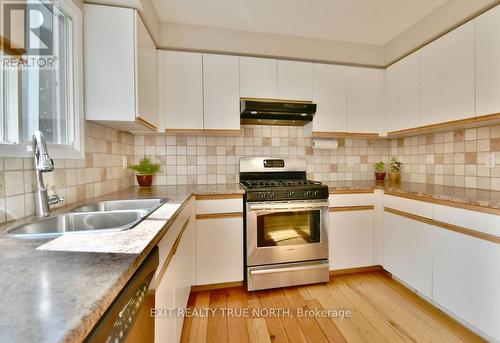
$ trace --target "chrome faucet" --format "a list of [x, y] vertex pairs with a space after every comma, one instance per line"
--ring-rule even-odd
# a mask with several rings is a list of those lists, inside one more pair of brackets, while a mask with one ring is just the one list
[[35, 166], [37, 182], [36, 203], [36, 212], [39, 217], [44, 217], [50, 215], [50, 206], [58, 203], [64, 201], [64, 197], [60, 196], [53, 185], [51, 188], [54, 194], [50, 196], [48, 195], [48, 191], [44, 184], [43, 173], [54, 171], [54, 165], [53, 161], [49, 156], [44, 136], [40, 131], [36, 130], [32, 136], [32, 142], [35, 162]]

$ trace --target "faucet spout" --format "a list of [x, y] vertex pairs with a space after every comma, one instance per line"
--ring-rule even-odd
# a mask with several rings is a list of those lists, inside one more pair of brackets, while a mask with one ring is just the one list
[[49, 197], [47, 188], [45, 187], [42, 174], [44, 173], [53, 171], [55, 167], [53, 161], [48, 153], [45, 139], [43, 135], [40, 131], [36, 130], [32, 135], [32, 139], [37, 183], [36, 202], [36, 212], [39, 217], [43, 217], [50, 214], [50, 205], [56, 204], [65, 200], [63, 197], [58, 195], [54, 187], [52, 188], [55, 194], [55, 195]]

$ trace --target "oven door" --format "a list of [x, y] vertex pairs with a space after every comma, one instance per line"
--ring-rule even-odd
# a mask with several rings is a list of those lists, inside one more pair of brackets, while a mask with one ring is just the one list
[[269, 202], [255, 203], [247, 203], [246, 211], [247, 215], [247, 266], [253, 266], [280, 263], [315, 260], [328, 258], [328, 201], [316, 201]]

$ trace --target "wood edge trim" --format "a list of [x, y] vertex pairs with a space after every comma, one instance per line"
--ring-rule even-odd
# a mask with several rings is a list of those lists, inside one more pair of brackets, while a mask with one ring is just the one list
[[211, 284], [203, 285], [196, 285], [191, 287], [191, 292], [195, 293], [196, 292], [214, 290], [228, 288], [245, 286], [243, 281], [234, 281], [232, 282], [228, 282]]
[[234, 193], [230, 194], [211, 194], [195, 195], [195, 199], [198, 200], [214, 200], [233, 199], [238, 199], [243, 197], [243, 193]]
[[214, 219], [233, 218], [242, 218], [243, 216], [243, 212], [230, 212], [226, 213], [221, 213], [201, 214], [196, 214], [196, 220]]
[[441, 205], [453, 207], [478, 212], [495, 215], [500, 215], [500, 209], [494, 208], [485, 207], [477, 205], [466, 204], [448, 200], [430, 198], [430, 197], [411, 194], [406, 194], [390, 191], [384, 191], [384, 195], [389, 195], [399, 197], [420, 201]]
[[330, 277], [334, 276], [350, 274], [367, 272], [376, 271], [380, 271], [384, 270], [382, 266], [380, 265], [375, 265], [371, 266], [351, 268], [350, 268], [335, 270], [330, 270], [329, 273]]
[[459, 226], [420, 216], [390, 208], [384, 206], [384, 211], [414, 220], [428, 224], [459, 233], [476, 238], [498, 244], [500, 244], [500, 237], [491, 234], [485, 233], [472, 229]]
[[145, 126], [151, 129], [155, 130], [159, 129], [155, 125], [151, 123], [139, 116], [136, 117], [136, 122]]
[[340, 212], [359, 211], [370, 210], [374, 210], [374, 205], [361, 205], [359, 206], [347, 206], [335, 207], [331, 207], [329, 208], [329, 212]]
[[376, 190], [367, 188], [368, 189], [354, 189], [350, 190], [338, 189], [333, 189], [329, 191], [329, 194], [367, 194], [374, 193], [374, 191]]
[[155, 286], [163, 277], [165, 273], [169, 266], [172, 259], [176, 253], [181, 240], [184, 233], [190, 221], [191, 217], [188, 217], [182, 226], [182, 227], [178, 235], [175, 240], [173, 245], [169, 252], [165, 261], [162, 265], [157, 277], [156, 276], [155, 282]]
[[382, 137], [377, 133], [364, 133], [358, 132], [360, 133], [352, 132], [331, 132], [317, 131], [313, 131], [312, 133], [312, 137], [315, 138], [357, 138], [378, 139], [383, 139], [386, 137]]
[[249, 101], [269, 102], [289, 103], [309, 104], [313, 104], [313, 101], [309, 100], [297, 100], [285, 99], [265, 98], [259, 98], [245, 97], [241, 97], [240, 100]]
[[201, 135], [214, 136], [239, 136], [243, 131], [234, 129], [165, 129], [165, 133], [168, 135], [192, 135], [197, 136]]
[[451, 128], [462, 125], [470, 125], [474, 124], [487, 123], [491, 121], [500, 120], [500, 113], [494, 113], [492, 114], [482, 115], [480, 116], [450, 121], [434, 124], [421, 126], [413, 128], [391, 131], [387, 133], [388, 138], [391, 138], [391, 136], [403, 136], [412, 135], [429, 131], [436, 130], [441, 130]]

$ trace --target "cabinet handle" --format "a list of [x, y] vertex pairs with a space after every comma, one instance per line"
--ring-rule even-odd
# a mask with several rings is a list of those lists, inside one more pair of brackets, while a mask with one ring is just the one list
[[189, 223], [191, 218], [189, 216], [181, 228], [181, 229], [178, 236], [175, 241], [166, 259], [164, 264], [162, 266], [157, 278], [156, 279], [156, 284], [162, 279], [165, 273], [169, 266], [172, 259], [176, 253], [181, 240], [183, 234], [187, 227]]

